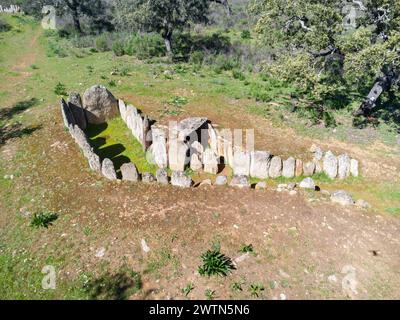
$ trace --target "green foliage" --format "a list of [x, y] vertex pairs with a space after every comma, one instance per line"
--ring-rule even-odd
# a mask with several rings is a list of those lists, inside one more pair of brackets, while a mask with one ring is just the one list
[[130, 56], [135, 56], [139, 59], [148, 59], [165, 55], [165, 49], [163, 40], [160, 35], [152, 33], [147, 34], [137, 34], [133, 36], [126, 42], [124, 50], [125, 54], [132, 55]]
[[251, 39], [251, 34], [249, 30], [242, 30], [241, 34], [241, 38], [244, 39]]
[[221, 276], [227, 276], [231, 271], [235, 269], [235, 268], [230, 258], [221, 253], [220, 250], [218, 250], [214, 249], [206, 251], [201, 257], [203, 261], [203, 265], [198, 267], [198, 271], [201, 276], [207, 276], [209, 277], [214, 275]]
[[190, 54], [189, 63], [194, 65], [201, 66], [203, 63], [205, 56], [205, 54], [201, 51], [196, 51]]
[[254, 254], [254, 249], [252, 244], [248, 244], [250, 245], [242, 245], [242, 246], [239, 251], [239, 252], [244, 253], [250, 253]]
[[6, 32], [11, 30], [12, 29], [11, 25], [1, 19], [0, 20], [0, 32]]
[[231, 290], [235, 292], [239, 292], [243, 291], [242, 285], [243, 287], [244, 282], [242, 279], [241, 281], [233, 282], [231, 285]]
[[266, 290], [265, 289], [264, 285], [259, 283], [254, 283], [256, 284], [251, 284], [249, 288], [250, 295], [253, 297], [259, 297], [262, 291]]
[[206, 289], [205, 292], [205, 296], [207, 300], [214, 300], [216, 298], [216, 294], [214, 290], [208, 289]]
[[235, 69], [235, 70], [232, 71], [232, 75], [234, 79], [239, 79], [237, 80], [244, 81], [246, 79], [245, 75], [240, 71]]
[[68, 94], [66, 90], [66, 89], [65, 85], [60, 82], [58, 82], [54, 89], [54, 93], [59, 96], [67, 96]]
[[47, 228], [52, 225], [55, 220], [57, 220], [59, 214], [47, 212], [43, 212], [38, 214], [36, 213], [35, 213], [31, 221], [31, 227], [38, 228], [42, 227], [43, 228]]
[[188, 283], [186, 287], [182, 289], [182, 293], [187, 297], [192, 291], [194, 288], [194, 287], [193, 283]]
[[113, 44], [112, 49], [115, 55], [118, 56], [123, 56], [125, 53], [125, 47], [123, 42], [119, 40], [120, 41], [117, 41]]
[[109, 40], [108, 39], [107, 35], [104, 34], [99, 36], [95, 39], [95, 45], [96, 49], [100, 52], [105, 52], [110, 50]]

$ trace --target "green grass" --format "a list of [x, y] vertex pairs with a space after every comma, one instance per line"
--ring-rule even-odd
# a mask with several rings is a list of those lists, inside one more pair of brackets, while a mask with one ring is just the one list
[[90, 125], [86, 130], [92, 145], [98, 154], [102, 159], [106, 158], [110, 158], [113, 162], [117, 170], [118, 170], [123, 163], [130, 162], [134, 163], [137, 167], [140, 173], [149, 172], [155, 174], [157, 170], [157, 166], [150, 164], [146, 159], [146, 155], [141, 145], [136, 139], [121, 118], [119, 117], [110, 120], [107, 124], [95, 125]]

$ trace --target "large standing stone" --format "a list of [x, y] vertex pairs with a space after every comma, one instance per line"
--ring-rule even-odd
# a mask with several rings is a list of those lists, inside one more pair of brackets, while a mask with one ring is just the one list
[[88, 123], [99, 124], [104, 122], [117, 116], [119, 112], [118, 103], [117, 99], [103, 86], [99, 85], [96, 85], [86, 90], [83, 96], [83, 106], [85, 110], [86, 116]]
[[191, 157], [190, 164], [190, 168], [194, 171], [201, 171], [203, 168], [203, 164], [201, 160], [200, 161], [200, 157], [197, 153], [193, 153]]
[[283, 161], [283, 163], [282, 176], [286, 178], [293, 178], [295, 175], [295, 165], [296, 161], [292, 156], [285, 161]]
[[61, 102], [61, 111], [64, 124], [65, 128], [69, 128], [71, 126], [73, 127], [75, 124], [75, 120], [71, 111], [68, 104], [66, 103], [64, 99], [62, 99]]
[[203, 128], [207, 130], [207, 118], [193, 117], [192, 118], [188, 118], [183, 120], [178, 123], [177, 128], [177, 136], [179, 141], [186, 141], [190, 140], [191, 142], [198, 141], [199, 141], [201, 133], [198, 131]]
[[158, 127], [153, 126], [151, 130], [152, 136], [152, 141], [151, 150], [155, 164], [160, 168], [167, 168], [168, 164], [167, 145], [167, 143], [166, 134], [164, 130]]
[[75, 120], [75, 123], [83, 130], [85, 130], [87, 126], [87, 122], [84, 109], [83, 109], [81, 97], [79, 93], [70, 93], [68, 100], [68, 105], [72, 113]]
[[350, 164], [350, 172], [352, 176], [357, 177], [359, 176], [359, 162], [355, 159], [351, 159]]
[[338, 203], [344, 206], [353, 205], [354, 203], [354, 201], [350, 194], [343, 190], [339, 190], [332, 193], [331, 197], [331, 201], [335, 203]]
[[157, 182], [161, 184], [165, 184], [165, 185], [169, 183], [168, 177], [167, 170], [163, 168], [161, 168], [157, 170], [156, 174], [156, 178]]
[[92, 170], [97, 172], [101, 172], [101, 162], [99, 156], [93, 152], [92, 152], [88, 159], [89, 166]]
[[217, 174], [218, 172], [218, 161], [217, 157], [212, 149], [209, 148], [205, 150], [203, 154], [203, 158], [204, 172], [212, 174]]
[[230, 183], [230, 186], [234, 187], [243, 188], [250, 188], [250, 184], [248, 176], [244, 175], [234, 175]]
[[315, 164], [314, 162], [306, 162], [308, 163], [304, 163], [303, 168], [303, 175], [306, 176], [312, 176], [314, 174], [316, 165]]
[[174, 171], [172, 173], [171, 179], [171, 183], [172, 185], [184, 188], [190, 188], [192, 184], [192, 179], [184, 174], [184, 172]]
[[218, 154], [218, 135], [216, 131], [211, 124], [208, 124], [208, 125], [209, 145], [215, 154]]
[[169, 148], [168, 152], [169, 160], [169, 166], [171, 170], [176, 171], [184, 171], [187, 164], [189, 160], [188, 157], [189, 149], [186, 143], [179, 141], [176, 139], [169, 141]]
[[193, 152], [198, 154], [201, 155], [204, 153], [204, 148], [202, 144], [198, 141], [194, 141], [191, 145], [191, 148]]
[[282, 159], [278, 156], [274, 156], [271, 161], [269, 169], [269, 177], [273, 178], [277, 178], [281, 176], [282, 172], [282, 168], [283, 164], [282, 163]]
[[127, 110], [125, 102], [123, 100], [119, 99], [118, 103], [119, 107], [120, 115], [123, 121], [126, 123], [127, 119], [126, 120], [127, 114]]
[[338, 156], [338, 175], [339, 179], [345, 179], [349, 177], [350, 175], [350, 168], [351, 162], [349, 157], [347, 154], [343, 154]]
[[234, 155], [233, 164], [233, 168], [234, 174], [239, 176], [243, 175], [245, 176], [249, 176], [250, 172], [250, 153], [245, 151], [243, 151], [235, 150]]
[[270, 153], [265, 151], [253, 151], [250, 155], [251, 159], [250, 166], [250, 176], [255, 178], [264, 179], [268, 178], [268, 174], [271, 157]]
[[113, 162], [110, 159], [106, 158], [103, 160], [102, 167], [102, 172], [103, 176], [110, 180], [116, 180], [117, 178], [117, 177]]
[[313, 145], [310, 150], [314, 155], [313, 159], [314, 161], [318, 161], [322, 160], [324, 154], [323, 153], [322, 149], [319, 147], [315, 145]]
[[122, 180], [130, 181], [133, 182], [137, 182], [139, 179], [139, 174], [135, 164], [131, 163], [125, 163], [120, 168], [122, 176]]
[[298, 177], [302, 175], [303, 175], [303, 161], [299, 159], [296, 159], [296, 163], [295, 176]]
[[329, 178], [334, 179], [337, 177], [338, 169], [338, 161], [337, 159], [331, 151], [328, 151], [325, 155], [323, 159], [323, 169], [326, 174], [327, 174]]

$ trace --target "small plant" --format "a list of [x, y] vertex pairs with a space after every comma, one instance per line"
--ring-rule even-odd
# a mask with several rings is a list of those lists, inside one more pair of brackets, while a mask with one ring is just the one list
[[39, 69], [37, 65], [33, 64], [29, 67], [33, 70], [35, 70]]
[[216, 296], [215, 293], [216, 292], [210, 289], [206, 289], [205, 292], [205, 296], [207, 300], [214, 300]]
[[233, 78], [238, 80], [243, 81], [247, 78], [245, 76], [241, 71], [237, 70], [233, 70], [232, 73]]
[[244, 283], [244, 281], [240, 281], [232, 283], [231, 287], [232, 291], [239, 292], [243, 291], [242, 286]]
[[251, 244], [247, 245], [242, 245], [242, 246], [239, 251], [239, 252], [244, 253], [249, 253], [253, 254], [255, 253], [254, 250], [253, 245]]
[[123, 56], [125, 54], [124, 43], [121, 41], [116, 41], [113, 45], [112, 49], [115, 55], [118, 56]]
[[127, 67], [123, 67], [119, 72], [120, 76], [124, 76], [123, 77], [129, 76], [129, 68]]
[[60, 82], [55, 86], [54, 92], [56, 95], [61, 96], [67, 96], [66, 88], [65, 85]]
[[85, 68], [87, 68], [88, 73], [93, 73], [94, 69], [94, 67], [90, 65], [89, 65]]
[[117, 84], [116, 84], [115, 80], [112, 80], [108, 82], [108, 85], [111, 87], [116, 87]]
[[182, 293], [187, 297], [191, 292], [194, 288], [194, 287], [193, 283], [189, 283], [186, 287], [182, 289]]
[[251, 39], [251, 34], [249, 30], [242, 30], [241, 34], [241, 38], [244, 39]]
[[231, 259], [223, 254], [215, 248], [211, 249], [213, 250], [209, 250], [203, 254], [201, 257], [203, 261], [203, 265], [198, 267], [198, 271], [201, 276], [207, 276], [209, 277], [214, 275], [221, 276], [227, 276], [231, 271], [235, 269]]
[[56, 213], [41, 213], [37, 214], [35, 213], [31, 221], [31, 227], [37, 228], [44, 227], [42, 228], [47, 228], [52, 225], [55, 220], [57, 220], [58, 216]]
[[261, 284], [251, 284], [249, 288], [250, 293], [252, 297], [259, 297], [260, 293], [265, 290], [264, 286]]

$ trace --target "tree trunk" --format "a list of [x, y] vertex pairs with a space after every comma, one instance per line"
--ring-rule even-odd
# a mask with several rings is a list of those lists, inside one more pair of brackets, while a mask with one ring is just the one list
[[172, 45], [172, 32], [168, 31], [163, 36], [167, 53], [167, 56], [171, 57], [173, 56]]
[[376, 106], [378, 100], [381, 94], [389, 90], [393, 84], [395, 84], [399, 79], [399, 74], [392, 69], [389, 73], [383, 75], [376, 79], [374, 85], [368, 95], [364, 100], [358, 110], [354, 112], [354, 116], [368, 116], [373, 110]]

